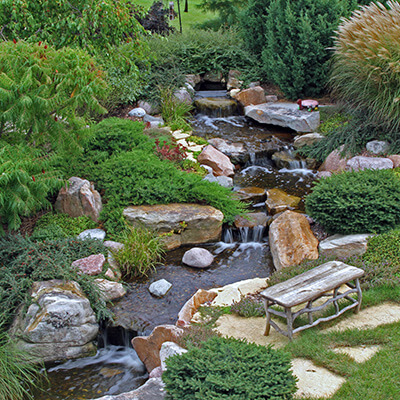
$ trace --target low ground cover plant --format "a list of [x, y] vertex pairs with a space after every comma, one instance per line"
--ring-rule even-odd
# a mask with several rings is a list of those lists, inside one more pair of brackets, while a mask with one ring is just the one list
[[381, 233], [397, 227], [400, 222], [400, 180], [392, 170], [368, 170], [357, 172], [347, 172], [335, 174], [328, 178], [320, 179], [316, 184], [311, 194], [307, 196], [305, 201], [307, 213], [317, 220], [329, 233], [336, 233], [349, 234], [370, 232], [375, 233]]
[[271, 345], [266, 347], [231, 338], [214, 337], [202, 343], [201, 348], [193, 347], [185, 354], [168, 358], [167, 362], [167, 369], [163, 375], [163, 380], [166, 384], [167, 398], [176, 400], [209, 399], [233, 399], [237, 400], [246, 399], [263, 399], [267, 398], [282, 399], [292, 399], [296, 388], [296, 381], [290, 370], [290, 358], [280, 350], [273, 349]]
[[265, 311], [264, 306], [262, 300], [256, 297], [245, 296], [239, 301], [232, 304], [231, 308], [231, 312], [243, 317], [249, 318], [250, 317], [261, 317], [265, 315]]

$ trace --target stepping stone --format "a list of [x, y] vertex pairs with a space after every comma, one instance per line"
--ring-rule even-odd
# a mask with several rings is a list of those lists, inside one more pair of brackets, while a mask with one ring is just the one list
[[377, 345], [373, 346], [367, 346], [345, 347], [341, 347], [333, 349], [334, 352], [348, 355], [350, 357], [355, 361], [358, 363], [362, 363], [368, 360], [374, 356], [381, 348], [381, 346]]

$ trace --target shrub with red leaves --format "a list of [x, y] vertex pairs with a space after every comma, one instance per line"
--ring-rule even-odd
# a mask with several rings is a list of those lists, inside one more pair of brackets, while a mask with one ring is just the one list
[[162, 160], [168, 160], [174, 162], [178, 162], [183, 161], [186, 157], [185, 148], [181, 144], [177, 144], [173, 143], [169, 144], [164, 140], [162, 146], [160, 146], [160, 142], [158, 138], [155, 141], [156, 148], [155, 146], [155, 154]]

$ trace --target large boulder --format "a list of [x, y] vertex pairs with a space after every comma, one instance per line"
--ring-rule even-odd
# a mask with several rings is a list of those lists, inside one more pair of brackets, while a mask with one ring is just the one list
[[214, 260], [214, 256], [208, 250], [201, 248], [195, 247], [185, 252], [182, 261], [185, 264], [191, 267], [198, 268], [207, 268], [212, 264]]
[[343, 144], [342, 146], [335, 150], [330, 153], [325, 160], [321, 166], [320, 165], [319, 171], [324, 172], [324, 171], [331, 172], [337, 172], [344, 171], [346, 168], [347, 161], [348, 161], [350, 157], [346, 156], [347, 155], [342, 154], [344, 148]]
[[199, 113], [215, 117], [226, 117], [230, 116], [235, 113], [237, 108], [237, 104], [235, 100], [231, 99], [216, 97], [207, 97], [201, 98], [195, 100], [194, 104]]
[[250, 213], [245, 217], [237, 216], [235, 219], [234, 224], [236, 228], [254, 228], [258, 226], [261, 226], [266, 227], [268, 222], [271, 217], [269, 216], [264, 212], [258, 212], [254, 213]]
[[234, 166], [226, 155], [219, 151], [211, 145], [207, 145], [200, 154], [197, 159], [199, 163], [204, 164], [210, 166], [213, 170], [214, 175], [218, 176], [222, 175], [226, 176], [230, 176], [234, 175]]
[[87, 180], [76, 177], [71, 177], [66, 185], [59, 192], [55, 205], [55, 209], [60, 212], [70, 215], [72, 217], [77, 217], [85, 215], [96, 221], [98, 221], [100, 213], [102, 209], [102, 202], [100, 194], [95, 190], [93, 185]]
[[388, 158], [373, 157], [355, 156], [347, 161], [346, 166], [346, 170], [351, 171], [358, 171], [366, 169], [372, 169], [376, 170], [387, 169], [393, 169], [393, 161]]
[[252, 105], [257, 105], [265, 103], [267, 103], [264, 89], [260, 86], [256, 86], [251, 88], [240, 91], [239, 93], [235, 95], [235, 97], [243, 107], [249, 106]]
[[34, 282], [32, 289], [32, 302], [25, 314], [22, 309], [13, 324], [11, 330], [12, 335], [18, 338], [19, 345], [31, 353], [39, 356], [41, 360], [47, 362], [87, 356], [95, 352], [95, 347], [92, 342], [98, 335], [99, 327], [89, 301], [85, 296], [78, 283], [72, 281], [50, 280], [52, 281]]
[[296, 209], [300, 202], [301, 198], [293, 195], [288, 194], [282, 190], [277, 188], [267, 190], [267, 195], [266, 206], [269, 214], [273, 215], [289, 209]]
[[145, 365], [149, 373], [156, 367], [161, 366], [160, 353], [161, 346], [165, 342], [177, 342], [178, 338], [183, 332], [183, 330], [173, 325], [160, 325], [155, 328], [149, 336], [137, 336], [132, 339], [132, 344], [138, 356]]
[[265, 201], [266, 197], [266, 192], [264, 188], [261, 188], [253, 186], [254, 187], [249, 187], [241, 188], [234, 192], [235, 196], [241, 200], [247, 202], [255, 203], [259, 203]]
[[96, 254], [98, 255], [93, 255], [80, 259], [76, 260], [72, 262], [72, 266], [78, 269], [80, 273], [86, 274], [91, 276], [98, 275], [102, 272], [105, 261], [105, 256], [102, 254]]
[[318, 242], [311, 230], [309, 223], [304, 215], [291, 211], [286, 211], [271, 223], [269, 231], [269, 242], [275, 268], [279, 270], [286, 267], [300, 264], [305, 259], [318, 259]]
[[400, 165], [400, 155], [391, 155], [387, 157], [393, 162], [393, 168], [398, 168]]
[[174, 96], [178, 101], [179, 102], [184, 103], [188, 105], [191, 105], [193, 102], [193, 95], [190, 90], [185, 86], [183, 87], [181, 87], [174, 92]]
[[231, 158], [240, 162], [244, 162], [246, 159], [247, 151], [242, 143], [229, 143], [225, 140], [221, 138], [214, 138], [207, 141], [218, 150]]
[[364, 234], [344, 235], [336, 234], [331, 236], [324, 240], [319, 243], [319, 250], [320, 256], [332, 257], [339, 258], [343, 258], [352, 256], [361, 255], [365, 253], [367, 249], [367, 241], [371, 234]]
[[293, 103], [265, 103], [263, 104], [245, 106], [245, 114], [246, 116], [255, 120], [260, 123], [280, 126], [290, 128], [298, 132], [313, 132], [319, 127], [320, 121], [319, 112], [311, 112], [299, 110], [297, 104]]
[[305, 146], [310, 146], [323, 140], [324, 136], [318, 133], [309, 133], [304, 135], [296, 136], [294, 139], [293, 145], [296, 149], [301, 148]]
[[98, 286], [105, 301], [113, 301], [121, 298], [125, 295], [127, 291], [123, 284], [118, 282], [111, 281], [107, 279], [101, 279], [99, 278], [94, 280], [94, 283]]
[[132, 206], [125, 209], [123, 213], [129, 223], [134, 226], [141, 225], [160, 233], [165, 233], [176, 232], [171, 237], [175, 243], [175, 248], [185, 244], [197, 244], [216, 241], [220, 239], [222, 228], [222, 222], [224, 217], [222, 212], [210, 206], [203, 206], [196, 204], [170, 204], [168, 205], [140, 206]]
[[161, 347], [160, 353], [161, 367], [162, 371], [166, 371], [167, 370], [166, 361], [169, 357], [176, 355], [180, 355], [185, 353], [188, 351], [177, 344], [173, 342], [164, 342]]
[[234, 70], [230, 70], [228, 74], [227, 90], [229, 91], [232, 89], [240, 89], [243, 83], [243, 81], [239, 80], [240, 75], [241, 75], [240, 71]]
[[381, 154], [386, 153], [389, 151], [390, 145], [388, 142], [384, 141], [373, 140], [375, 141], [371, 141], [366, 144], [366, 150], [371, 153], [377, 155]]

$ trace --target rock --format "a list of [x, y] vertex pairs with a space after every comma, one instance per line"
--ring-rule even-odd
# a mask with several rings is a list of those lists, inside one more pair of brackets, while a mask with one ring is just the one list
[[126, 294], [126, 290], [122, 284], [117, 282], [115, 282], [105, 279], [95, 279], [94, 281], [101, 291], [102, 293], [103, 298], [107, 301], [111, 301], [116, 300], [121, 298]]
[[[224, 217], [222, 212], [210, 206], [203, 206], [196, 204], [171, 204], [167, 205], [141, 206], [132, 206], [125, 209], [123, 214], [131, 225], [143, 225], [152, 230], [162, 233], [167, 233], [172, 231], [179, 232], [178, 236], [181, 244], [197, 244], [216, 241], [220, 240], [222, 228], [222, 222]], [[182, 228], [183, 222], [187, 227]]]
[[155, 368], [161, 366], [160, 354], [161, 345], [165, 342], [176, 342], [178, 338], [183, 332], [183, 330], [173, 325], [160, 325], [155, 328], [149, 336], [137, 336], [132, 339], [132, 345], [141, 360], [145, 365], [148, 372], [152, 371]]
[[253, 105], [265, 104], [266, 103], [266, 99], [264, 89], [260, 86], [256, 86], [251, 88], [240, 91], [235, 97], [243, 107], [245, 107]]
[[224, 80], [222, 72], [214, 71], [208, 71], [210, 72], [206, 72], [203, 77], [203, 81], [209, 81], [207, 82], [217, 83], [224, 82]]
[[160, 377], [151, 377], [146, 383], [135, 390], [117, 395], [109, 395], [98, 398], [95, 400], [160, 400], [164, 399], [166, 395], [166, 391], [164, 389], [164, 384]]
[[172, 132], [172, 135], [176, 140], [185, 139], [189, 138], [191, 135], [183, 132], [181, 130], [177, 130], [177, 131]]
[[187, 352], [187, 350], [185, 349], [173, 342], [164, 342], [161, 347], [160, 353], [161, 367], [162, 371], [166, 371], [167, 367], [165, 361], [170, 357], [175, 355], [179, 355], [183, 354]]
[[199, 163], [203, 164], [208, 165], [213, 168], [214, 175], [218, 176], [222, 175], [226, 176], [230, 176], [234, 175], [234, 166], [228, 157], [210, 145], [207, 145], [200, 154], [197, 159]]
[[88, 257], [76, 260], [77, 261], [72, 262], [72, 266], [78, 268], [81, 273], [92, 276], [100, 274], [102, 272], [104, 263], [105, 263], [105, 258], [103, 254], [99, 254], [95, 255], [92, 255]]
[[200, 98], [195, 100], [194, 104], [199, 113], [200, 113], [214, 117], [226, 117], [230, 116], [235, 113], [237, 108], [237, 104], [235, 100], [226, 98], [218, 97], [212, 98], [214, 97], [206, 97], [204, 98]]
[[229, 177], [223, 176], [221, 176], [215, 177], [212, 173], [207, 175], [202, 179], [204, 180], [217, 183], [222, 186], [228, 188], [233, 187], [233, 179]]
[[302, 111], [298, 109], [298, 105], [294, 103], [265, 103], [263, 104], [245, 106], [245, 114], [246, 116], [255, 120], [260, 123], [280, 126], [290, 128], [298, 132], [313, 132], [319, 127], [320, 121], [319, 112], [312, 112]]
[[267, 197], [266, 204], [268, 212], [272, 215], [276, 214], [283, 211], [290, 209], [296, 209], [300, 202], [301, 198], [296, 196], [290, 195], [280, 189], [274, 188], [276, 189], [271, 189], [267, 191]]
[[188, 91], [191, 95], [193, 98], [195, 94], [195, 90], [194, 88], [190, 83], [186, 82], [185, 81], [184, 86]]
[[224, 289], [217, 292], [217, 297], [213, 300], [212, 305], [214, 307], [224, 307], [232, 305], [234, 302], [238, 302], [240, 301], [242, 296], [238, 289], [228, 285], [223, 288]]
[[128, 115], [132, 117], [142, 118], [146, 115], [146, 111], [142, 108], [141, 107], [137, 107], [135, 108], [134, 108], [130, 111], [129, 111]]
[[175, 324], [180, 327], [184, 327], [190, 325], [190, 320], [191, 322], [193, 316], [197, 311], [200, 306], [208, 302], [212, 302], [217, 295], [217, 293], [199, 289], [184, 305], [180, 311], [178, 315], [178, 320]]
[[269, 231], [269, 242], [275, 268], [278, 271], [286, 267], [300, 264], [305, 259], [318, 259], [318, 241], [313, 234], [310, 228], [310, 225], [304, 215], [291, 211], [286, 211], [271, 223]]
[[335, 150], [330, 153], [323, 163], [319, 169], [319, 171], [337, 172], [344, 171], [346, 167], [346, 164], [350, 157], [344, 156], [341, 155], [342, 152], [344, 148], [343, 144], [340, 148]]
[[213, 174], [213, 170], [210, 166], [203, 164], [202, 164], [199, 166], [207, 170], [208, 172], [208, 174]]
[[83, 240], [90, 239], [94, 239], [98, 240], [103, 241], [106, 235], [106, 233], [104, 230], [100, 229], [89, 229], [82, 232], [78, 235], [78, 239]]
[[346, 170], [351, 171], [358, 171], [366, 169], [372, 169], [376, 170], [387, 169], [393, 169], [393, 162], [389, 158], [367, 157], [360, 156], [356, 156], [348, 160], [346, 164]]
[[239, 216], [238, 215], [235, 219], [234, 224], [236, 228], [242, 228], [244, 227], [253, 228], [257, 226], [267, 226], [267, 222], [270, 217], [268, 216], [263, 212], [258, 212], [256, 213], [252, 213], [247, 215], [246, 218]]
[[400, 165], [400, 155], [391, 155], [386, 158], [389, 158], [393, 163], [393, 168], [398, 168]]
[[381, 141], [375, 140], [373, 141], [371, 141], [366, 144], [366, 149], [367, 151], [376, 155], [377, 155], [389, 152], [389, 147], [390, 147], [389, 143], [385, 141]]
[[160, 127], [164, 125], [164, 121], [162, 117], [156, 117], [146, 114], [143, 118], [143, 122], [145, 122], [148, 128], [156, 128]]
[[196, 74], [187, 74], [185, 78], [186, 82], [190, 84], [193, 88], [195, 88], [201, 83], [201, 79], [200, 75]]
[[77, 283], [73, 281], [51, 280], [40, 282], [34, 282], [31, 294], [32, 302], [25, 314], [22, 308], [11, 328], [11, 334], [18, 339], [20, 347], [26, 349], [29, 353], [38, 355], [42, 361], [48, 362], [87, 356], [95, 352], [95, 347], [92, 342], [97, 336], [99, 328], [93, 311], [88, 300]]
[[238, 93], [240, 93], [241, 90], [239, 89], [231, 89], [228, 93], [231, 98], [235, 98]]
[[240, 75], [241, 75], [240, 71], [234, 70], [230, 70], [228, 74], [227, 90], [229, 91], [232, 89], [240, 89], [243, 83], [243, 81], [239, 80]]
[[163, 372], [161, 366], [154, 368], [149, 374], [149, 378], [161, 378]]
[[181, 236], [180, 234], [169, 234], [169, 235], [161, 237], [161, 242], [166, 250], [169, 251], [179, 248], [182, 245]]
[[298, 169], [307, 167], [306, 162], [300, 159], [287, 150], [283, 151], [277, 152], [272, 155], [272, 159], [278, 168], [283, 169], [281, 168], [292, 169]]
[[248, 88], [254, 88], [252, 87], [260, 86], [261, 84], [261, 82], [259, 81], [253, 81], [255, 82], [250, 82], [248, 86], [250, 87]]
[[232, 156], [232, 155], [236, 156], [245, 152], [246, 151], [243, 144], [241, 143], [229, 143], [225, 140], [220, 138], [212, 138], [214, 139], [209, 139], [208, 142], [218, 150], [228, 156]]
[[369, 234], [364, 234], [344, 235], [336, 234], [320, 242], [319, 247], [320, 256], [324, 256], [328, 257], [343, 258], [357, 255], [361, 255], [365, 253], [367, 249], [367, 239], [373, 235]]
[[157, 114], [160, 112], [160, 108], [157, 104], [153, 104], [145, 101], [140, 100], [139, 102], [138, 100], [138, 107], [143, 109], [144, 111], [145, 109], [146, 114], [144, 117], [147, 115], [152, 115]]
[[278, 101], [278, 97], [275, 95], [266, 95], [265, 98], [267, 103], [277, 102]]
[[166, 280], [165, 279], [161, 279], [159, 280], [154, 282], [149, 286], [149, 290], [151, 294], [157, 297], [161, 297], [165, 296], [172, 286], [172, 284]]
[[187, 88], [188, 87], [182, 87], [180, 88], [174, 92], [174, 96], [179, 102], [184, 103], [190, 105], [193, 103], [192, 95]]
[[124, 244], [119, 242], [113, 241], [106, 241], [102, 244], [106, 247], [112, 251], [117, 251], [123, 248], [124, 248]]
[[266, 197], [266, 193], [265, 189], [256, 187], [246, 187], [238, 190], [234, 192], [235, 196], [236, 196], [241, 200], [246, 202], [259, 203], [265, 201]]
[[295, 136], [293, 146], [297, 149], [306, 146], [310, 146], [323, 140], [324, 136], [318, 133], [310, 133], [299, 136]]
[[186, 265], [197, 268], [206, 268], [210, 266], [214, 260], [214, 256], [206, 249], [200, 248], [195, 247], [185, 252], [182, 261]]
[[100, 194], [95, 190], [93, 185], [87, 180], [76, 177], [72, 177], [68, 180], [68, 184], [60, 190], [55, 205], [55, 209], [59, 212], [67, 214], [73, 217], [77, 217], [85, 215], [97, 222], [102, 208], [102, 202]]
[[316, 178], [318, 179], [322, 178], [326, 178], [332, 176], [332, 172], [328, 171], [318, 171]]

